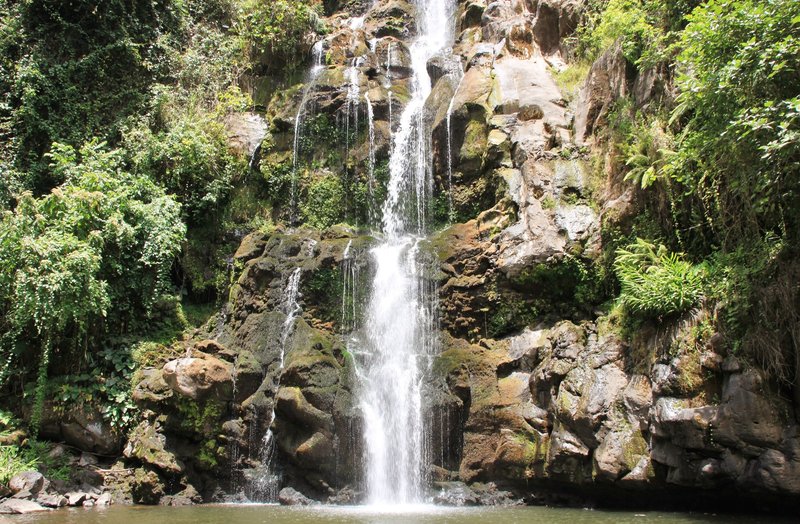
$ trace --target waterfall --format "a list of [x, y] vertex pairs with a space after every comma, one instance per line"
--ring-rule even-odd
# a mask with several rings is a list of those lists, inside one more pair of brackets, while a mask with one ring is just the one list
[[368, 156], [368, 195], [369, 199], [368, 206], [368, 225], [372, 225], [374, 221], [375, 193], [376, 182], [375, 177], [375, 167], [376, 161], [375, 146], [374, 112], [372, 103], [368, 91], [364, 97], [366, 102], [368, 125], [369, 151]]
[[[275, 470], [275, 448], [274, 435], [272, 429], [276, 416], [275, 405], [273, 404], [266, 433], [261, 443], [259, 458], [263, 466], [262, 473], [253, 479], [251, 489], [251, 498], [262, 497], [266, 500], [275, 500], [281, 479], [279, 474]], [[280, 385], [280, 378], [285, 366], [285, 358], [288, 340], [294, 331], [295, 321], [302, 310], [298, 301], [300, 297], [299, 288], [302, 270], [298, 267], [291, 274], [284, 289], [280, 306], [280, 310], [285, 316], [280, 335], [280, 354], [275, 381], [275, 398]]]
[[292, 224], [296, 223], [297, 199], [298, 163], [303, 119], [305, 115], [305, 109], [316, 81], [323, 69], [322, 59], [323, 55], [323, 41], [321, 40], [314, 44], [312, 51], [312, 66], [308, 73], [303, 93], [294, 121], [293, 153], [292, 160], [292, 173], [290, 207], [290, 221]]
[[416, 0], [419, 34], [411, 46], [412, 68], [412, 97], [402, 112], [397, 131], [392, 140], [388, 193], [382, 209], [382, 242], [370, 250], [374, 268], [367, 311], [364, 322], [358, 374], [360, 379], [359, 404], [364, 417], [365, 475], [368, 502], [375, 505], [417, 503], [423, 501], [425, 440], [424, 436], [422, 390], [425, 368], [436, 346], [435, 311], [435, 296], [420, 247], [427, 231], [429, 202], [433, 185], [430, 130], [425, 127], [424, 105], [432, 87], [426, 67], [428, 60], [436, 53], [447, 48], [452, 39], [453, 0]]

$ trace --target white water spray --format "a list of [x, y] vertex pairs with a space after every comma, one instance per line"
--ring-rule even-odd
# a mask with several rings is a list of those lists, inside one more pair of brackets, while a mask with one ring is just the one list
[[425, 438], [422, 403], [423, 367], [436, 346], [434, 297], [420, 253], [420, 243], [427, 230], [428, 204], [432, 190], [430, 130], [425, 127], [424, 104], [431, 91], [431, 81], [426, 68], [429, 58], [449, 45], [451, 39], [452, 0], [417, 0], [419, 35], [411, 47], [412, 67], [412, 97], [402, 113], [397, 133], [393, 137], [387, 198], [383, 206], [382, 228], [384, 241], [371, 250], [374, 272], [363, 335], [363, 361], [359, 363], [361, 380], [360, 405], [364, 417], [365, 471], [368, 502], [375, 505], [420, 503], [423, 499]]

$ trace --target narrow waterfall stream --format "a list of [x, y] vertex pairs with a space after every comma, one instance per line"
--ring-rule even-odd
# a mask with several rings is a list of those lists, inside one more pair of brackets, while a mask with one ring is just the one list
[[426, 266], [420, 248], [428, 229], [430, 199], [433, 185], [430, 130], [425, 125], [424, 104], [432, 89], [426, 66], [431, 57], [451, 44], [452, 0], [416, 0], [419, 35], [411, 46], [412, 66], [412, 96], [402, 113], [397, 131], [393, 138], [390, 160], [390, 177], [383, 209], [381, 243], [370, 251], [374, 270], [363, 330], [360, 396], [359, 404], [364, 417], [365, 477], [368, 504], [377, 505], [413, 504], [423, 502], [425, 442], [422, 390], [426, 363], [436, 347], [435, 310], [435, 292], [428, 283]]
[[[259, 457], [264, 467], [263, 471], [251, 481], [250, 492], [250, 498], [262, 499], [271, 501], [276, 499], [281, 480], [279, 472], [275, 469], [275, 456], [276, 446], [272, 427], [276, 417], [275, 405], [273, 404], [267, 429], [260, 446]], [[287, 348], [287, 344], [295, 328], [295, 321], [302, 310], [299, 301], [302, 270], [298, 266], [291, 274], [287, 280], [280, 306], [280, 310], [285, 316], [280, 333], [280, 354], [274, 387], [276, 397], [280, 384], [280, 378], [285, 366], [285, 359]]]
[[290, 222], [295, 223], [297, 219], [297, 184], [299, 175], [298, 171], [299, 165], [299, 158], [303, 128], [303, 121], [306, 116], [306, 108], [311, 94], [318, 78], [324, 67], [322, 62], [324, 47], [324, 42], [321, 40], [314, 44], [312, 51], [312, 66], [308, 72], [305, 85], [302, 96], [294, 121], [293, 153], [292, 154], [292, 172], [290, 214], [291, 212]]

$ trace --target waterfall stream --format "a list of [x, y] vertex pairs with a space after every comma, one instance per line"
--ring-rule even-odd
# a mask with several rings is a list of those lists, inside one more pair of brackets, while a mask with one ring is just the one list
[[[275, 452], [276, 448], [272, 426], [276, 417], [275, 404], [273, 403], [266, 433], [261, 443], [259, 457], [264, 468], [260, 475], [256, 476], [251, 483], [251, 498], [273, 501], [277, 498], [277, 494], [280, 483], [280, 475], [275, 466]], [[298, 267], [291, 274], [287, 280], [280, 306], [280, 311], [286, 316], [281, 326], [280, 339], [280, 354], [275, 377], [275, 399], [280, 386], [280, 376], [284, 369], [287, 346], [290, 337], [294, 331], [295, 321], [302, 310], [299, 301], [300, 296], [299, 289], [302, 270]]]
[[293, 225], [297, 219], [297, 184], [299, 175], [298, 170], [299, 157], [303, 127], [303, 121], [306, 115], [305, 110], [317, 79], [324, 68], [322, 61], [324, 48], [322, 39], [314, 44], [312, 51], [312, 66], [309, 70], [302, 96], [294, 121], [291, 194], [290, 209], [290, 221]]
[[453, 33], [445, 29], [451, 26], [452, 0], [417, 0], [419, 34], [411, 46], [412, 70], [412, 97], [403, 110], [392, 144], [390, 156], [390, 177], [383, 209], [381, 243], [371, 249], [373, 275], [362, 337], [359, 403], [364, 417], [365, 477], [368, 502], [374, 505], [422, 503], [425, 473], [425, 436], [422, 392], [425, 368], [437, 344], [435, 324], [435, 291], [431, 285], [421, 246], [428, 228], [429, 203], [433, 186], [430, 131], [425, 124], [424, 106], [432, 88], [426, 65], [430, 58], [450, 45]]

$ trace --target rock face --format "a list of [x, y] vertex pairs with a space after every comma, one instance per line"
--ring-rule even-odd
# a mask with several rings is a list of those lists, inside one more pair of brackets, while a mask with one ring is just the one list
[[[630, 502], [632, 492], [642, 504], [701, 494], [705, 500], [757, 502], [768, 507], [780, 496], [796, 505], [800, 495], [800, 434], [793, 406], [776, 387], [726, 353], [722, 342], [704, 347], [690, 334], [704, 319], [686, 318], [663, 334], [625, 342], [595, 309], [606, 299], [591, 269], [602, 248], [601, 221], [632, 213], [635, 195], [611, 184], [601, 198], [597, 174], [585, 147], [606, 124], [613, 102], [628, 95], [641, 107], [664, 95], [662, 71], [636, 72], [615, 45], [593, 65], [577, 106], [568, 106], [551, 75], [563, 65], [564, 38], [576, 29], [583, 3], [578, 0], [470, 0], [458, 2], [455, 54], [436, 56], [427, 64], [433, 83], [425, 114], [432, 133], [435, 219], [448, 224], [429, 236], [423, 247], [438, 265], [432, 285], [438, 289], [441, 352], [431, 364], [425, 392], [432, 494], [439, 503], [457, 506], [557, 502]], [[235, 275], [223, 314], [185, 343], [186, 354], [157, 368], [143, 370], [132, 396], [144, 415], [124, 446], [134, 502], [172, 505], [224, 499], [225, 492], [288, 504], [307, 504], [317, 500], [351, 504], [360, 500], [362, 420], [355, 399], [358, 375], [345, 339], [365, 304], [372, 239], [363, 231], [339, 225], [320, 230], [308, 226], [247, 235], [230, 261]], [[331, 144], [307, 139], [308, 177], [329, 176], [334, 158], [355, 184], [364, 183], [371, 162], [385, 160], [403, 108], [409, 99], [415, 4], [402, 0], [349, 3], [328, 20], [329, 33], [323, 38], [324, 64], [311, 90], [299, 85], [278, 91], [263, 99], [270, 135], [260, 152], [262, 166], [278, 165], [292, 158], [295, 117], [302, 98], [318, 119], [314, 124], [363, 125], [366, 103], [353, 104], [351, 93], [368, 96], [373, 118], [373, 146], [348, 138], [344, 155], [330, 155]], [[247, 122], [227, 123], [250, 153], [260, 128]], [[300, 277], [294, 307], [289, 307], [292, 275]], [[282, 472], [278, 482], [264, 471]]]

